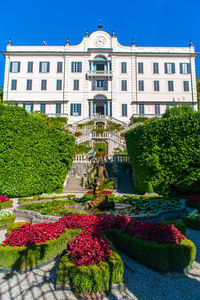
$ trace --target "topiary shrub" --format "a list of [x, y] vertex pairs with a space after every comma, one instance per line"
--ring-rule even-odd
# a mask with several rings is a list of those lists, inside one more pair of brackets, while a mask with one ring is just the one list
[[65, 254], [62, 258], [60, 262], [59, 267], [57, 270], [57, 283], [63, 288], [66, 286], [70, 285], [75, 292], [79, 294], [86, 295], [90, 295], [96, 293], [101, 293], [109, 290], [113, 284], [119, 284], [123, 283], [124, 266], [120, 256], [119, 256], [115, 250], [111, 250], [112, 256], [106, 260], [94, 265], [82, 266], [76, 265], [71, 262], [69, 254]]
[[197, 214], [199, 213], [195, 213], [188, 215], [184, 215], [182, 218], [183, 221], [187, 227], [197, 230], [200, 230], [200, 215]]
[[58, 188], [62, 187], [64, 181], [68, 170], [72, 165], [75, 149], [75, 138], [67, 131], [61, 131], [45, 123], [40, 117], [36, 117], [26, 112], [24, 108], [13, 106], [8, 106], [0, 105], [0, 159], [1, 163], [0, 174], [1, 179], [0, 184], [0, 194], [12, 197], [22, 197], [29, 196], [46, 192], [51, 192]]
[[12, 214], [10, 216], [3, 218], [0, 219], [0, 228], [5, 228], [10, 224], [14, 223], [15, 219], [16, 219], [16, 215]]
[[198, 149], [200, 148], [200, 114], [189, 107], [183, 107], [178, 108], [174, 107], [167, 111], [163, 118], [156, 118], [149, 121], [142, 125], [137, 126], [135, 129], [126, 132], [125, 136], [128, 152], [134, 173], [134, 177], [137, 190], [141, 193], [148, 191], [148, 182], [151, 182], [155, 192], [161, 194], [194, 194], [200, 191], [200, 157]]

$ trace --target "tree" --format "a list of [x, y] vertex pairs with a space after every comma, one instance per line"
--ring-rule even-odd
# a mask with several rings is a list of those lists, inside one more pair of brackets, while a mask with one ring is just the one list
[[2, 103], [3, 99], [3, 86], [0, 86], [0, 103]]
[[196, 78], [197, 90], [197, 96], [198, 106], [198, 110], [200, 110], [200, 80], [197, 76]]

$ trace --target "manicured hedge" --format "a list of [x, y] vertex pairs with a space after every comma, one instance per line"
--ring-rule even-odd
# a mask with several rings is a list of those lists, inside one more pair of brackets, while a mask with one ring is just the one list
[[180, 221], [175, 221], [171, 220], [169, 221], [163, 221], [165, 222], [169, 225], [173, 225], [184, 235], [185, 235], [186, 227], [184, 223]]
[[79, 294], [85, 294], [85, 295], [107, 291], [109, 291], [113, 284], [119, 284], [123, 283], [124, 266], [120, 256], [115, 250], [111, 250], [112, 256], [106, 260], [94, 265], [82, 266], [76, 265], [70, 262], [69, 254], [65, 254], [62, 258], [60, 262], [59, 267], [57, 270], [57, 283], [63, 288], [69, 284], [75, 292]]
[[149, 121], [142, 125], [137, 126], [135, 129], [126, 132], [125, 136], [128, 152], [133, 170], [136, 187], [139, 193], [143, 193], [148, 191], [148, 186], [152, 185], [154, 191], [160, 194], [180, 193], [187, 194], [195, 194], [200, 192], [200, 157], [199, 153], [200, 145], [200, 113], [196, 112], [189, 107], [184, 107], [177, 108], [175, 107], [168, 110], [166, 114], [161, 118], [156, 118]]
[[57, 239], [47, 241], [43, 243], [37, 244], [33, 246], [27, 247], [14, 247], [7, 245], [0, 245], [0, 268], [11, 268], [19, 270], [25, 270], [36, 266], [47, 261], [52, 258], [56, 257], [57, 255], [62, 253], [66, 248], [69, 241], [74, 237], [78, 236], [78, 234], [82, 230], [73, 230], [67, 229], [67, 231]]
[[15, 219], [16, 219], [16, 215], [12, 214], [12, 215], [6, 218], [4, 218], [0, 219], [0, 228], [5, 228], [10, 224], [14, 223]]
[[10, 200], [8, 201], [5, 202], [1, 203], [0, 202], [1, 208], [2, 209], [9, 207], [13, 205], [13, 200]]
[[186, 225], [188, 227], [196, 230], [200, 230], [200, 217], [191, 217], [188, 215], [186, 215], [182, 217], [183, 221]]
[[125, 252], [128, 256], [141, 263], [155, 270], [162, 271], [174, 270], [181, 271], [186, 268], [190, 267], [194, 261], [196, 254], [196, 248], [193, 242], [189, 240], [182, 240], [180, 244], [159, 244], [155, 242], [152, 242], [138, 238], [135, 238], [128, 234], [122, 233], [120, 230], [114, 229], [110, 230], [104, 230], [107, 237], [121, 250]]
[[14, 230], [21, 226], [26, 224], [30, 222], [15, 222], [17, 223], [8, 224], [7, 229], [7, 234], [10, 234], [12, 230]]
[[50, 121], [50, 125], [46, 124], [46, 119], [41, 117], [36, 117], [26, 112], [24, 108], [13, 106], [8, 106], [0, 105], [0, 158], [1, 164], [0, 175], [1, 179], [0, 184], [0, 195], [12, 197], [22, 197], [51, 192], [62, 187], [64, 180], [69, 169], [72, 165], [75, 149], [75, 138], [69, 132], [56, 129]]
[[200, 204], [193, 201], [191, 201], [187, 200], [186, 202], [186, 206], [192, 207], [198, 209], [200, 209]]

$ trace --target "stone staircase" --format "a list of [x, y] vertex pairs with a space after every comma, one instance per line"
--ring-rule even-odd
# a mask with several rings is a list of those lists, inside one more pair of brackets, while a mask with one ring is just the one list
[[133, 194], [134, 186], [134, 184], [131, 178], [129, 177], [131, 176], [123, 176], [118, 179], [118, 185], [117, 192], [121, 194]]
[[68, 181], [66, 185], [64, 186], [63, 193], [86, 193], [86, 192], [85, 188], [81, 185], [81, 177], [78, 176], [74, 174], [70, 174], [72, 175], [70, 176]]

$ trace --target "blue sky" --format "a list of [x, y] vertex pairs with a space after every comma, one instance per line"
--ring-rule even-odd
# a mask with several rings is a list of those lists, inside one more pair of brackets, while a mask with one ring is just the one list
[[[51, 0], [28, 0], [1, 0], [0, 35], [0, 51], [5, 50], [10, 37], [13, 45], [43, 45], [44, 40], [50, 45], [64, 45], [68, 36], [71, 44], [79, 43], [87, 30], [91, 32], [97, 29], [98, 19], [102, 19], [103, 29], [110, 33], [114, 30], [120, 42], [125, 45], [130, 45], [133, 37], [137, 46], [188, 46], [190, 41], [193, 40], [196, 51], [200, 53], [200, 20], [199, 16], [200, 6], [199, 0], [176, 0], [172, 1], [166, 0], [136, 1], [132, 0], [115, 1], [111, 0], [92, 1], [88, 0], [83, 1]], [[2, 54], [0, 56], [0, 85], [3, 85], [4, 71], [4, 58]], [[196, 61], [197, 73], [200, 77], [200, 57]]]

